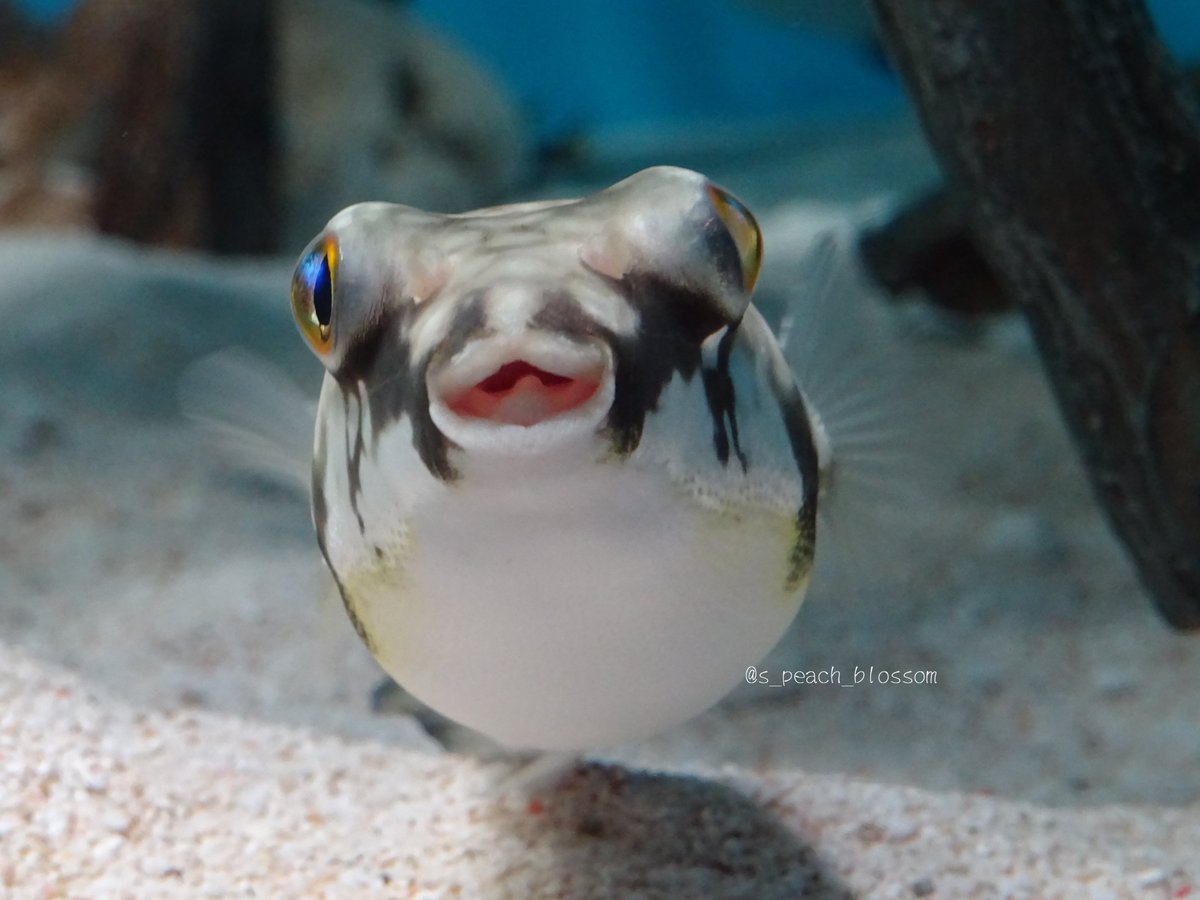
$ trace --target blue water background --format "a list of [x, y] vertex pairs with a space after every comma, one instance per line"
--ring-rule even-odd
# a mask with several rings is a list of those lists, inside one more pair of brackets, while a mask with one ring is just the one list
[[[509, 87], [538, 133], [547, 137], [639, 125], [676, 125], [768, 119], [822, 119], [859, 117], [896, 111], [905, 100], [896, 83], [867, 43], [832, 36], [795, 22], [770, 17], [731, 0], [534, 0], [502, 4], [489, 0], [414, 0], [403, 5], [469, 50]], [[1200, 60], [1200, 0], [1152, 0], [1149, 6], [1170, 49], [1183, 60]], [[73, 6], [72, 0], [18, 0], [18, 4], [46, 23], [60, 18]]]

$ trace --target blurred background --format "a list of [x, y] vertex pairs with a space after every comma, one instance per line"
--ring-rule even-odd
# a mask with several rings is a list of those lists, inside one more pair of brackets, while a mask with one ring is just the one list
[[[214, 449], [180, 413], [180, 385], [273, 435], [304, 469], [321, 369], [295, 333], [286, 298], [292, 262], [333, 213], [353, 201], [388, 200], [452, 212], [509, 200], [590, 193], [646, 165], [673, 163], [699, 169], [747, 201], [764, 227], [766, 255], [758, 300], [777, 324], [791, 315], [812, 353], [801, 376], [824, 415], [871, 406], [891, 414], [895, 444], [865, 462], [866, 479], [884, 485], [826, 531], [829, 564], [770, 666], [937, 670], [937, 688], [741, 690], [721, 709], [613, 758], [662, 768], [738, 763], [764, 770], [834, 771], [940, 789], [980, 790], [1049, 803], [1187, 803], [1200, 799], [1200, 645], [1166, 628], [1095, 503], [1024, 326], [969, 240], [861, 5], [849, 0], [591, 0], [516, 3], [358, 0], [84, 0], [0, 0], [0, 592], [0, 638], [134, 702], [165, 709], [203, 707], [357, 736], [414, 740], [415, 725], [372, 716], [366, 698], [379, 673], [332, 598], [313, 540], [303, 488], [271, 472], [244, 472]], [[1200, 2], [1155, 0], [1149, 5], [1164, 41], [1185, 66], [1200, 60]], [[195, 379], [199, 362], [236, 345], [256, 360], [236, 383]], [[888, 374], [846, 378], [867, 357]], [[851, 318], [821, 316], [839, 305], [860, 307]]]
[[[753, 165], [796, 145], [796, 131], [905, 117], [906, 99], [886, 60], [864, 3], [835, 0], [596, 0], [510, 3], [501, 14], [485, 0], [459, 2], [363, 0], [148, 5], [134, 0], [0, 0], [0, 225], [75, 224], [154, 243], [184, 244], [222, 252], [297, 251], [333, 212], [355, 200], [384, 199], [453, 212], [508, 198], [567, 190], [573, 175], [619, 174], [653, 161], [706, 166], [741, 157]], [[1154, 0], [1148, 5], [1169, 48], [1186, 64], [1200, 57], [1200, 7], [1188, 0]]]
[[[467, 49], [508, 87], [533, 129], [546, 139], [647, 123], [748, 122], [763, 118], [833, 118], [895, 111], [904, 101], [879, 52], [865, 7], [853, 0], [587, 0], [567, 4], [538, 0], [507, 4], [502, 13], [488, 0], [414, 0], [392, 3]], [[1168, 46], [1181, 60], [1200, 58], [1200, 8], [1191, 0], [1150, 0], [1148, 5]], [[74, 5], [66, 0], [16, 0], [16, 7], [43, 25], [61, 22]]]

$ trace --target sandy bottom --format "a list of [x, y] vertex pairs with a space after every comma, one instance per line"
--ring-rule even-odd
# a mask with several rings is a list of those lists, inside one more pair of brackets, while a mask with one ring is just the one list
[[[496, 793], [512, 764], [444, 753], [410, 718], [371, 716], [365, 700], [379, 673], [346, 624], [318, 560], [304, 503], [294, 493], [236, 473], [177, 415], [176, 386], [189, 363], [225, 345], [243, 345], [278, 364], [314, 393], [319, 374], [288, 320], [285, 266], [217, 266], [93, 241], [0, 238], [0, 385], [0, 895], [18, 897], [294, 896], [833, 897], [1186, 897], [1200, 874], [1200, 642], [1165, 629], [1092, 501], [1019, 322], [1002, 322], [968, 339], [940, 329], [922, 314], [871, 314], [884, 355], [905, 373], [879, 392], [909, 435], [885, 486], [826, 529], [826, 562], [794, 629], [763, 667], [778, 682], [784, 671], [839, 673], [843, 685], [743, 686], [721, 707], [649, 742], [605, 751], [559, 786], [523, 799]], [[767, 227], [766, 304], [808, 282], [800, 242], [812, 223], [869, 208], [885, 186], [915, 186], [931, 173], [918, 141], [904, 128], [805, 141], [733, 162], [682, 153], [666, 161], [706, 168], [758, 209]], [[933, 672], [937, 684], [853, 684], [855, 670]]]

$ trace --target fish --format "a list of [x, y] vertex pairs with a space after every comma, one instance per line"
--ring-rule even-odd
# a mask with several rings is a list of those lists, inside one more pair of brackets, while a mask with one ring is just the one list
[[437, 712], [514, 750], [579, 753], [646, 737], [697, 716], [729, 693], [778, 641], [797, 613], [810, 581], [817, 544], [817, 503], [832, 451], [822, 421], [793, 375], [770, 326], [750, 300], [762, 262], [763, 236], [752, 212], [735, 196], [694, 171], [659, 165], [584, 198], [514, 204], [452, 215], [381, 202], [359, 203], [336, 214], [301, 254], [291, 282], [291, 306], [300, 333], [325, 369], [312, 440], [311, 511], [318, 543], [354, 628], [379, 663], [403, 688]]

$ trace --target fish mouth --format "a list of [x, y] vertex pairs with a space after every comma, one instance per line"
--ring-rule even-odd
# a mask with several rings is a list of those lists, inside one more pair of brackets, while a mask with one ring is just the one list
[[539, 367], [523, 358], [503, 364], [490, 375], [468, 388], [445, 398], [446, 406], [458, 416], [488, 420], [497, 423], [530, 427], [582, 407], [599, 390], [601, 373], [586, 372], [576, 376], [555, 373]]
[[606, 412], [612, 397], [612, 353], [603, 342], [570, 340], [553, 335], [531, 333], [518, 339], [491, 338], [473, 342], [441, 366], [432, 367], [427, 377], [431, 409], [436, 421], [440, 419], [453, 430], [475, 426], [532, 429], [545, 425], [595, 422]]

